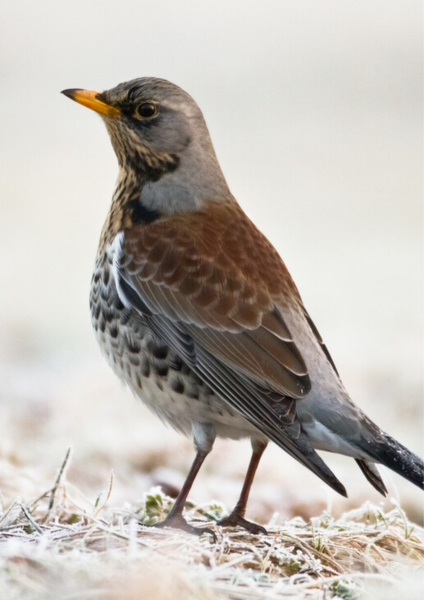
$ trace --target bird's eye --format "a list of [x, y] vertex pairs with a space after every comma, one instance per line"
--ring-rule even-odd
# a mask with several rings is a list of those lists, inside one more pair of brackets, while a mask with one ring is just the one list
[[145, 102], [143, 103], [137, 107], [136, 111], [141, 117], [146, 118], [151, 118], [156, 115], [157, 111], [157, 108], [155, 104], [151, 102]]

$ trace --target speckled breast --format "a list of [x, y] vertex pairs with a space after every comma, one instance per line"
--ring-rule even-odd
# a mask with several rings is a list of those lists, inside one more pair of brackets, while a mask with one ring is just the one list
[[217, 426], [217, 435], [224, 437], [246, 437], [254, 428], [220, 398], [166, 345], [149, 329], [142, 317], [132, 309], [125, 308], [119, 298], [113, 278], [110, 256], [105, 255], [97, 259], [92, 279], [90, 293], [90, 306], [92, 322], [97, 340], [106, 359], [113, 370], [147, 406], [175, 428], [185, 434], [190, 434], [193, 421], [213, 423]]

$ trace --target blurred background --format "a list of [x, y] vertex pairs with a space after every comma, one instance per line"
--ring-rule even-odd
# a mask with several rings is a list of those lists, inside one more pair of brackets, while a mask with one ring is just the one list
[[[3, 6], [0, 22], [1, 131], [0, 234], [1, 287], [0, 302], [0, 488], [6, 504], [17, 495], [29, 501], [49, 486], [69, 444], [75, 453], [68, 478], [86, 496], [93, 499], [107, 484], [112, 467], [116, 476], [110, 503], [137, 502], [152, 485], [162, 485], [167, 492], [175, 493], [185, 477], [193, 456], [191, 443], [165, 427], [120, 385], [102, 358], [92, 334], [88, 306], [90, 278], [100, 232], [117, 176], [117, 163], [101, 119], [59, 94], [63, 88], [81, 87], [101, 91], [126, 80], [147, 75], [168, 78], [188, 91], [203, 109], [223, 169], [235, 197], [282, 254], [352, 396], [379, 425], [423, 456], [423, 415], [422, 42], [422, 3], [411, 0], [357, 0], [353, 2], [300, 0], [176, 2], [153, 1], [23, 0]], [[336, 515], [367, 500], [381, 502], [351, 459], [329, 456], [324, 457], [349, 490], [349, 500], [341, 499], [275, 446], [264, 454], [247, 515], [265, 522], [277, 511], [281, 518], [299, 514], [308, 518], [328, 506]], [[201, 503], [216, 497], [230, 507], [236, 501], [251, 451], [247, 442], [218, 441], [193, 489], [192, 498]], [[422, 523], [421, 492], [397, 476], [389, 474], [390, 501], [400, 500], [410, 517]]]

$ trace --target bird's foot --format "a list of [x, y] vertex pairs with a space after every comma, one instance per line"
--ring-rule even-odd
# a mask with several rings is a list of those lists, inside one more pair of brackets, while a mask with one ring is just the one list
[[223, 527], [241, 527], [251, 533], [255, 535], [263, 534], [268, 535], [267, 530], [263, 527], [247, 520], [237, 513], [233, 511], [229, 516], [217, 521], [217, 524]]
[[167, 527], [184, 531], [190, 534], [195, 535], [200, 537], [204, 534], [210, 534], [213, 538], [213, 542], [216, 543], [217, 539], [215, 534], [212, 529], [208, 528], [202, 528], [194, 527], [187, 523], [185, 519], [180, 515], [176, 515], [174, 516], [170, 514], [164, 519], [166, 520], [151, 525], [151, 527], [160, 528], [167, 528]]

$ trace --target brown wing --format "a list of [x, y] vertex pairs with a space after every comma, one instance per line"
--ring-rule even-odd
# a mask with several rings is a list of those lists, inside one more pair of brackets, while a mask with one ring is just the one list
[[153, 313], [164, 315], [173, 322], [184, 323], [185, 329], [195, 341], [216, 357], [265, 388], [292, 398], [303, 398], [310, 390], [310, 383], [305, 363], [281, 314], [274, 305], [274, 300], [282, 295], [281, 290], [286, 291], [285, 298], [291, 298], [292, 281], [281, 260], [273, 248], [240, 210], [225, 206], [215, 206], [207, 211], [191, 213], [161, 220], [148, 226], [142, 225], [126, 231], [123, 251], [126, 257], [125, 266], [133, 287]]
[[297, 291], [285, 266], [272, 246], [248, 219], [237, 205], [225, 206], [212, 204], [205, 210], [162, 218], [148, 225], [140, 225], [123, 231], [115, 258], [119, 288], [124, 300], [144, 315], [152, 329], [181, 356], [211, 387], [264, 433], [343, 495], [345, 490], [312, 447], [296, 416], [296, 400], [304, 397], [310, 390], [310, 382], [305, 363], [277, 306], [297, 302]]

